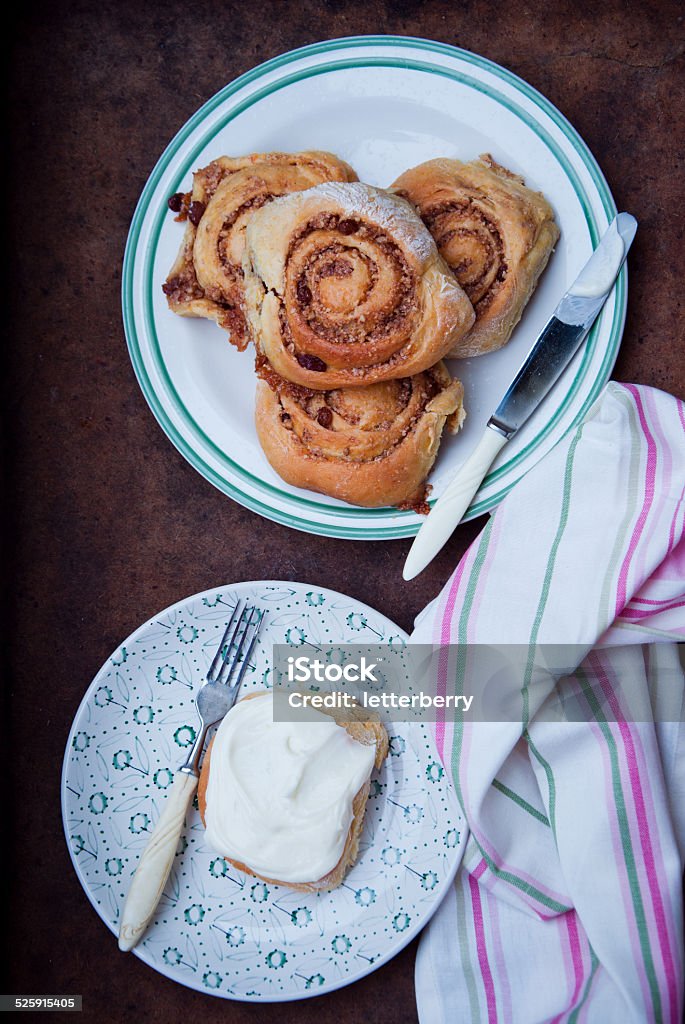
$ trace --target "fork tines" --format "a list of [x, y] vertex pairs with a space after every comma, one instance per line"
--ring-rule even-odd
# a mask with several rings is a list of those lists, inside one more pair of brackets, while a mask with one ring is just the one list
[[226, 685], [239, 686], [241, 682], [255, 645], [265, 612], [254, 606], [246, 606], [239, 599], [234, 608], [206, 677], [208, 682], [220, 682]]

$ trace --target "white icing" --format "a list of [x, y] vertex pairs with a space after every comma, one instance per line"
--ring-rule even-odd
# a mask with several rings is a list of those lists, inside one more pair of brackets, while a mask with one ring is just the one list
[[273, 721], [273, 694], [267, 693], [252, 699], [239, 701], [221, 722], [212, 745], [205, 813], [207, 843], [218, 853], [242, 863], [261, 876], [294, 883], [316, 881], [327, 875], [340, 860], [353, 816], [353, 799], [369, 776], [375, 759], [375, 745], [360, 744], [328, 716], [316, 711], [308, 712], [309, 721], [283, 722]]

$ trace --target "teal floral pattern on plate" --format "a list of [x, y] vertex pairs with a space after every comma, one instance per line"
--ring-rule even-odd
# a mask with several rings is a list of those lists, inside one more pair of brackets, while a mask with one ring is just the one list
[[[390, 723], [390, 755], [373, 778], [358, 861], [336, 891], [311, 895], [268, 884], [236, 870], [207, 846], [196, 803], [192, 808], [155, 918], [135, 953], [156, 970], [187, 986], [224, 998], [257, 1001], [291, 1000], [325, 993], [364, 976], [397, 953], [425, 924], [449, 886], [462, 855], [466, 828], [450, 782], [442, 768], [427, 725]], [[231, 610], [239, 596], [267, 610], [265, 626], [242, 687], [244, 692], [269, 686], [272, 644], [289, 642], [294, 646], [359, 642], [405, 644], [407, 635], [378, 612], [338, 593], [298, 583], [256, 582], [221, 587], [180, 602], [144, 624], [115, 651], [92, 682], [77, 713], [65, 751], [62, 785], [63, 824], [75, 870], [92, 904], [109, 928], [116, 933], [125, 895], [142, 850], [157, 819], [175, 771], [194, 737], [196, 725], [194, 701]]]

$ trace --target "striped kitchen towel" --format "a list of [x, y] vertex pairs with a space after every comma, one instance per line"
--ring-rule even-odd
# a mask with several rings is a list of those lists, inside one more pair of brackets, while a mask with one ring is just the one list
[[[678, 641], [685, 641], [685, 409], [677, 399], [651, 388], [610, 383], [584, 420], [517, 484], [465, 555], [442, 592], [417, 620], [413, 641], [447, 646], [438, 666], [438, 693], [470, 692], [468, 644], [577, 644], [579, 666], [565, 682], [592, 712], [586, 721], [560, 722], [537, 713], [544, 696], [517, 681], [514, 696], [520, 703], [520, 721], [490, 723], [437, 721], [437, 747], [451, 773], [471, 831], [456, 882], [423, 935], [416, 965], [417, 999], [421, 1023], [591, 1021], [603, 1024], [683, 1020], [683, 862], [685, 854], [685, 776], [684, 681]], [[639, 722], [625, 720], [625, 695], [616, 681], [631, 677], [644, 700]]]

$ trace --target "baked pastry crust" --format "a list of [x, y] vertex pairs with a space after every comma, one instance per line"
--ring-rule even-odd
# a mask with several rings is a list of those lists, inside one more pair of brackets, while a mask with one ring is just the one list
[[[225, 856], [226, 861], [240, 871], [274, 885], [279, 885], [302, 892], [329, 891], [339, 886], [357, 858], [370, 786], [370, 777], [356, 793], [352, 803], [353, 817], [341, 857], [334, 869], [321, 879], [303, 883], [286, 882], [263, 876], [251, 870], [249, 866]], [[360, 708], [336, 709], [321, 708], [321, 712], [334, 719], [338, 725], [346, 729], [352, 738], [365, 745], [375, 744], [376, 749], [374, 768], [379, 769], [388, 754], [388, 737], [384, 726]], [[198, 805], [202, 821], [206, 828], [205, 818], [207, 801], [206, 797], [211, 761], [212, 739], [204, 755], [197, 791]], [[243, 700], [255, 699], [263, 695], [262, 691], [245, 696]]]
[[400, 197], [364, 184], [331, 182], [282, 198], [254, 214], [247, 228], [244, 264], [246, 307], [257, 351], [265, 356], [281, 377], [314, 390], [361, 386], [381, 381], [411, 376], [432, 366], [454, 346], [472, 326], [474, 314], [469, 300], [439, 255], [434, 242], [412, 206]]
[[187, 219], [183, 240], [176, 259], [163, 286], [170, 309], [179, 315], [212, 319], [229, 332], [231, 342], [242, 351], [249, 342], [243, 310], [243, 281], [242, 262], [245, 228], [253, 213], [273, 199], [329, 180], [354, 181], [357, 176], [350, 166], [329, 152], [309, 151], [292, 154], [277, 152], [236, 157], [221, 157], [194, 173], [192, 191], [184, 200], [181, 216]]
[[443, 362], [422, 373], [406, 379], [379, 382], [363, 388], [347, 388], [321, 392], [293, 385], [263, 366], [257, 388], [255, 420], [258, 437], [270, 464], [282, 478], [291, 485], [321, 492], [359, 506], [374, 507], [393, 505], [419, 508], [425, 501], [425, 480], [436, 458], [444, 426], [454, 433], [464, 420], [462, 383], [452, 379]]
[[526, 187], [522, 178], [508, 171], [486, 154], [469, 163], [448, 159], [431, 160], [403, 173], [393, 184], [392, 189], [413, 203], [436, 241], [439, 250], [472, 302], [476, 313], [475, 324], [469, 333], [455, 344], [449, 354], [454, 357], [476, 356], [498, 349], [508, 341], [546, 265], [559, 234], [552, 209], [542, 194]]

